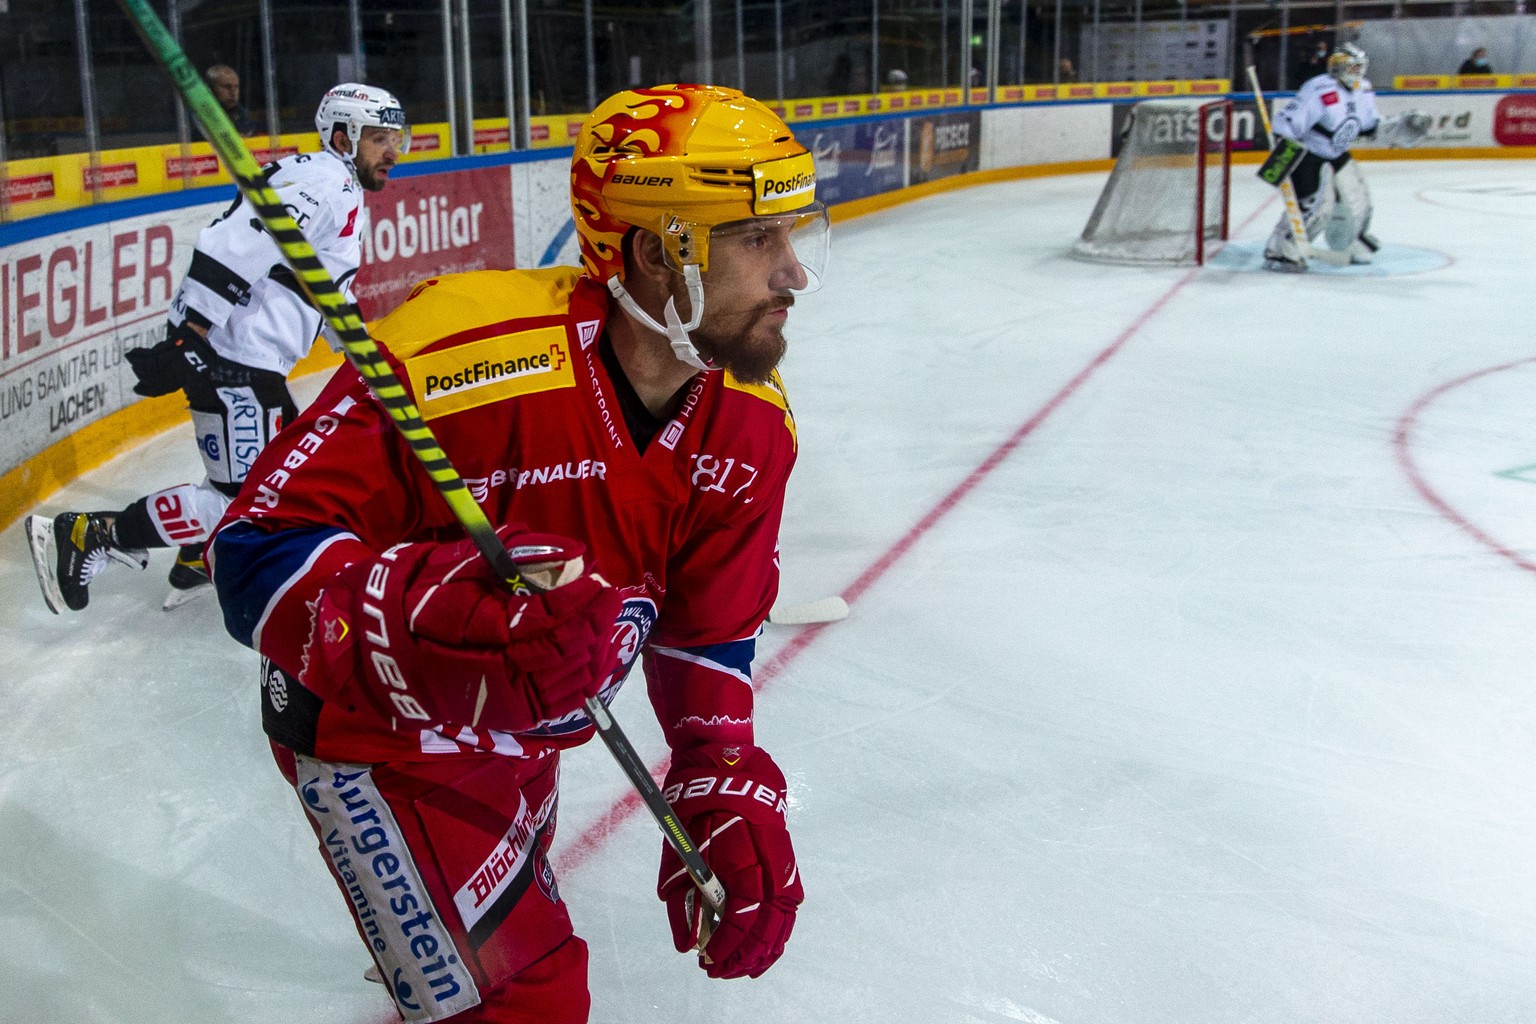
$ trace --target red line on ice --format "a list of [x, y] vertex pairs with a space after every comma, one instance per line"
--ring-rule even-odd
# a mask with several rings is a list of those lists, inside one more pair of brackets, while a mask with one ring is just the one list
[[1527, 358], [1473, 372], [1439, 385], [1414, 402], [1399, 420], [1394, 435], [1394, 448], [1398, 462], [1417, 492], [1442, 516], [1477, 541], [1518, 568], [1536, 574], [1536, 565], [1482, 530], [1454, 508], [1431, 487], [1419, 469], [1412, 456], [1412, 434], [1419, 416], [1430, 404], [1449, 391], [1487, 376], [1536, 362], [1536, 358]]
[[[842, 592], [842, 596], [851, 607], [866, 592], [873, 587], [915, 544], [961, 502], [1070, 397], [1123, 348], [1129, 340], [1200, 272], [1196, 267], [1184, 275], [1087, 364]], [[612, 833], [644, 805], [632, 790], [614, 802], [605, 814], [565, 845], [556, 862], [556, 876], [573, 871], [600, 850]], [[754, 671], [754, 690], [760, 692], [788, 667], [834, 622], [805, 626]], [[651, 773], [660, 780], [665, 771], [665, 762], [650, 765]]]

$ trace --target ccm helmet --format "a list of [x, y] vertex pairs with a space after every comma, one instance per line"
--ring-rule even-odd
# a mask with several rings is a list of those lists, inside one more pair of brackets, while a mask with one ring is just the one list
[[1348, 88], [1357, 89], [1367, 73], [1369, 60], [1363, 50], [1353, 43], [1344, 43], [1329, 56], [1327, 64], [1328, 73]]
[[[707, 369], [715, 368], [700, 357], [686, 336], [702, 320], [703, 300], [699, 274], [708, 269], [710, 230], [759, 218], [789, 218], [795, 254], [807, 276], [807, 291], [819, 287], [825, 263], [828, 219], [823, 205], [815, 201], [816, 171], [812, 155], [769, 108], [735, 89], [691, 84], [677, 84], [623, 91], [602, 102], [585, 121], [575, 141], [572, 166], [572, 206], [585, 273], [606, 285], [629, 313], [667, 336], [682, 361]], [[622, 285], [624, 238], [637, 227], [660, 237], [668, 262], [686, 278], [692, 317], [685, 325], [669, 300], [664, 328], [637, 307]]]
[[[324, 149], [351, 163], [355, 155], [363, 128], [369, 126], [397, 130], [402, 133], [399, 151], [402, 155], [409, 151], [410, 132], [402, 105], [391, 93], [381, 88], [357, 83], [343, 83], [332, 88], [324, 96], [317, 110], [315, 122]], [[351, 142], [351, 153], [343, 153], [333, 148], [332, 137], [336, 130], [344, 131]]]

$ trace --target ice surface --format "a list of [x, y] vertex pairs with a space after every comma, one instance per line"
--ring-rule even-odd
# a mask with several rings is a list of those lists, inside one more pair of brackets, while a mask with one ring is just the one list
[[[792, 825], [809, 896], [785, 958], [758, 982], [712, 983], [672, 946], [653, 888], [660, 837], [644, 817], [612, 814], [626, 783], [598, 743], [568, 757], [557, 865], [579, 932], [592, 946], [593, 1021], [1119, 1024], [1485, 1024], [1536, 1020], [1536, 625], [1536, 351], [1530, 296], [1536, 205], [1532, 162], [1367, 164], [1378, 233], [1404, 261], [1372, 274], [1265, 275], [1245, 268], [1280, 212], [1272, 191], [1237, 169], [1230, 258], [1199, 271], [1095, 266], [1065, 256], [1095, 202], [1102, 174], [1004, 183], [944, 194], [836, 226], [830, 283], [794, 309], [787, 377], [802, 441], [783, 534], [786, 598], [850, 594], [853, 614], [804, 642], [798, 629], [772, 628], [761, 645], [759, 735], [792, 780]], [[22, 1022], [270, 1021], [372, 1024], [393, 1018], [296, 803], [271, 764], [258, 722], [255, 656], [225, 636], [212, 598], [162, 613], [169, 551], [140, 575], [117, 568], [98, 582], [85, 613], [55, 618], [41, 604], [18, 523], [0, 537], [0, 743], [1, 1018]], [[198, 471], [184, 427], [85, 477], [42, 508], [109, 508]], [[640, 684], [631, 682], [615, 711], [652, 760], [662, 748]]]

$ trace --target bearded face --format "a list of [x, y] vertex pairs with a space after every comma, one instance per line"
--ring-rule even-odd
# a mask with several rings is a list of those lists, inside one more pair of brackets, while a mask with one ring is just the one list
[[[702, 355], [746, 383], [764, 383], [783, 358], [788, 346], [783, 332], [794, 300], [793, 292], [807, 287], [808, 277], [790, 242], [796, 218], [760, 218], [718, 228], [710, 234], [709, 268], [702, 276], [705, 297], [703, 322], [689, 335]], [[679, 277], [672, 284], [679, 310], [687, 309], [686, 292]]]
[[369, 191], [380, 191], [385, 188], [390, 171], [398, 161], [404, 133], [396, 129], [371, 126], [366, 126], [361, 131], [354, 164], [360, 184]]

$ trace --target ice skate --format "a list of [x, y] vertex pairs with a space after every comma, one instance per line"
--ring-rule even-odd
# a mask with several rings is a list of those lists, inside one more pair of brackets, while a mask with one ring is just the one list
[[1293, 259], [1283, 255], [1266, 253], [1264, 259], [1264, 269], [1269, 271], [1285, 273], [1304, 273], [1308, 271], [1308, 267], [1305, 261]]
[[88, 584], [111, 560], [142, 569], [148, 565], [147, 552], [141, 549], [119, 549], [111, 542], [110, 513], [85, 513], [65, 512], [50, 519], [42, 516], [28, 516], [25, 522], [34, 566], [45, 601], [55, 614], [66, 608], [74, 612], [85, 608], [89, 602]]
[[202, 554], [202, 546], [198, 544], [180, 546], [175, 562], [169, 572], [168, 579], [171, 588], [164, 601], [162, 609], [168, 611], [209, 592], [211, 583]]

